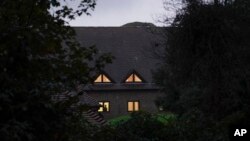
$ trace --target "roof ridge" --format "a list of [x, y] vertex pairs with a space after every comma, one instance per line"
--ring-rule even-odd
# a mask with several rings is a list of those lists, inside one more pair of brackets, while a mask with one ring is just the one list
[[158, 26], [154, 27], [150, 26], [71, 26], [74, 28], [164, 28], [162, 26]]

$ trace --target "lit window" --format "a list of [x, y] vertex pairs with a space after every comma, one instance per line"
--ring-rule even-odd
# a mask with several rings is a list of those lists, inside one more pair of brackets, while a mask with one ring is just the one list
[[128, 111], [130, 112], [135, 111], [139, 111], [139, 107], [140, 109], [139, 105], [139, 101], [132, 101], [128, 102]]
[[110, 110], [110, 106], [109, 102], [105, 102], [107, 101], [103, 102], [99, 102], [100, 105], [100, 109], [99, 107], [98, 112], [109, 112]]
[[106, 75], [102, 74], [100, 74], [95, 80], [94, 82], [97, 83], [111, 83], [111, 81]]
[[127, 78], [125, 82], [130, 83], [138, 83], [143, 81], [141, 80], [143, 79], [139, 78], [139, 76], [134, 73], [132, 74]]

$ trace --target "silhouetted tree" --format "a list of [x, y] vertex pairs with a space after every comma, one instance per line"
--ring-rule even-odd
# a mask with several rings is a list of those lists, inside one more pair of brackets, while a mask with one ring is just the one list
[[171, 27], [166, 28], [166, 45], [163, 59], [165, 63], [155, 74], [156, 82], [161, 85], [166, 94], [165, 99], [157, 102], [164, 104], [165, 108], [180, 115], [180, 125], [186, 125], [181, 127], [187, 129], [186, 132], [178, 134], [184, 139], [189, 140], [221, 140], [227, 140], [227, 128], [232, 125], [242, 122], [249, 123], [250, 93], [249, 94], [250, 82], [250, 63], [249, 65], [250, 55], [249, 41], [250, 33], [250, 2], [246, 0], [224, 1], [220, 1], [216, 0], [212, 2], [199, 0], [186, 0], [183, 5], [186, 5], [180, 10], [179, 10]]
[[76, 41], [74, 30], [69, 26], [67, 21], [72, 20], [77, 16], [84, 14], [89, 14], [90, 10], [94, 8], [96, 4], [95, 0], [83, 0], [75, 1], [77, 7], [71, 7], [67, 4], [74, 1], [68, 0], [20, 0], [16, 1], [2, 0], [0, 2], [0, 96], [0, 141], [39, 140], [43, 141], [48, 140], [71, 140], [73, 136], [75, 141], [77, 136], [79, 140], [91, 135], [82, 129], [90, 128], [82, 118], [78, 108], [73, 111], [70, 108], [78, 102], [76, 98], [71, 98], [71, 101], [63, 103], [55, 103], [51, 101], [51, 95], [74, 89], [77, 84], [81, 83], [86, 84], [89, 80], [89, 73], [95, 69], [95, 67], [89, 67], [88, 62], [92, 62], [100, 67], [107, 62], [111, 62], [111, 57], [107, 55], [101, 57], [95, 61], [92, 60], [97, 51], [94, 47], [83, 47]]

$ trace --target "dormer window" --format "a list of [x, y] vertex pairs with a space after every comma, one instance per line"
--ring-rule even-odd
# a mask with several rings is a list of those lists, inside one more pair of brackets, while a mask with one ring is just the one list
[[101, 74], [95, 79], [94, 83], [111, 83], [111, 79], [106, 75], [105, 74]]
[[125, 80], [125, 83], [142, 83], [143, 81], [143, 79], [135, 72], [131, 73]]

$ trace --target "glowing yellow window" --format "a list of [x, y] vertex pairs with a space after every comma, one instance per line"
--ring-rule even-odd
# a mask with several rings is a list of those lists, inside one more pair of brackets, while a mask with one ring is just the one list
[[139, 105], [139, 101], [132, 101], [128, 102], [128, 111], [130, 112], [135, 111], [139, 111], [139, 107], [140, 109]]
[[97, 83], [111, 83], [111, 81], [106, 75], [102, 74], [100, 74], [95, 80], [94, 82]]
[[106, 102], [99, 102], [100, 106], [98, 110], [98, 112], [109, 112], [110, 110], [110, 106], [109, 102], [105, 101]]
[[138, 82], [136, 83], [141, 82], [143, 81], [141, 80], [143, 79], [139, 78], [139, 76], [133, 73], [134, 74], [132, 74], [127, 78], [125, 82], [129, 83]]

